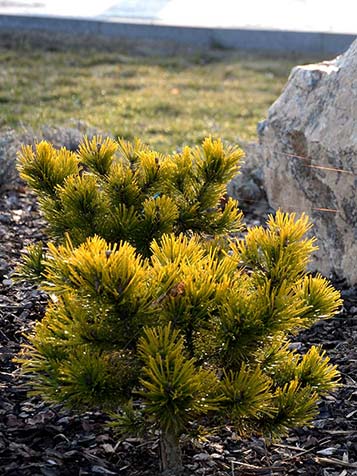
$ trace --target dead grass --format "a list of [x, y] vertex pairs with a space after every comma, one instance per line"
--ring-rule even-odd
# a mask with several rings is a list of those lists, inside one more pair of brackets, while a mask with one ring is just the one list
[[80, 38], [72, 40], [42, 36], [2, 35], [0, 39], [0, 127], [30, 127], [35, 129], [47, 125], [59, 125], [67, 123], [69, 119], [81, 120], [101, 130], [130, 139], [139, 136], [147, 143], [161, 150], [172, 150], [188, 143], [192, 145], [199, 142], [207, 135], [219, 136], [230, 142], [250, 141], [256, 139], [256, 124], [266, 116], [268, 108], [279, 95], [293, 65], [310, 59], [292, 58], [284, 59], [253, 56], [222, 50], [198, 51], [153, 43], [128, 43]]

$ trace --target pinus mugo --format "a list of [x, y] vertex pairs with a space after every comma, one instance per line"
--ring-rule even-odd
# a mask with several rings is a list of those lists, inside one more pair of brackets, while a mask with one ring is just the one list
[[209, 429], [232, 424], [241, 435], [263, 434], [278, 438], [286, 434], [288, 429], [309, 423], [316, 414], [318, 398], [333, 389], [338, 381], [338, 372], [321, 349], [313, 347], [303, 356], [291, 349], [289, 338], [318, 320], [334, 316], [341, 303], [339, 294], [323, 277], [305, 272], [310, 255], [316, 248], [314, 239], [305, 237], [311, 227], [307, 217], [279, 212], [268, 219], [267, 226], [250, 228], [242, 239], [227, 233], [241, 229], [241, 216], [234, 201], [223, 199], [226, 182], [236, 173], [241, 152], [236, 149], [224, 150], [220, 141], [206, 140], [201, 148], [186, 149], [180, 154], [162, 157], [141, 145], [95, 139], [83, 142], [78, 155], [40, 143], [35, 150], [23, 148], [20, 159], [21, 174], [36, 193], [57, 243], [49, 243], [45, 254], [40, 246], [32, 247], [24, 258], [19, 275], [40, 278], [42, 288], [52, 297], [45, 316], [36, 326], [19, 359], [32, 384], [32, 392], [51, 402], [62, 402], [68, 406], [85, 410], [99, 407], [112, 413], [115, 427], [121, 436], [160, 433], [162, 470], [168, 474], [181, 474], [182, 466], [179, 438], [194, 425]]
[[109, 138], [94, 137], [91, 141], [84, 139], [77, 154], [64, 149], [56, 149], [46, 142], [37, 143], [35, 150], [30, 146], [23, 147], [19, 155], [19, 174], [38, 195], [41, 208], [49, 226], [49, 234], [57, 241], [63, 241], [65, 234], [69, 234], [74, 245], [82, 243], [86, 238], [97, 234], [111, 243], [119, 243], [121, 239], [129, 242], [144, 256], [149, 256], [151, 240], [160, 238], [164, 233], [193, 233], [218, 236], [241, 230], [242, 215], [235, 200], [230, 199], [223, 205], [227, 182], [238, 173], [240, 160], [244, 155], [242, 151], [235, 147], [224, 149], [221, 142], [206, 139], [200, 149], [185, 147], [180, 155], [164, 156], [149, 149], [138, 140], [134, 144], [121, 140], [117, 142]]

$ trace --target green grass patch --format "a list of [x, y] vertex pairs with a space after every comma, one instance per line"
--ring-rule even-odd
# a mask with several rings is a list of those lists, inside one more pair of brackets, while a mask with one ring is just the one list
[[169, 51], [154, 43], [142, 45], [119, 42], [78, 40], [74, 44], [66, 42], [36, 41], [22, 36], [19, 42], [8, 37], [0, 39], [0, 104], [1, 110], [0, 127], [29, 127], [36, 129], [45, 125], [59, 125], [67, 123], [69, 119], [81, 120], [103, 131], [130, 139], [139, 136], [147, 143], [161, 150], [171, 150], [186, 144], [196, 144], [208, 135], [220, 136], [229, 143], [256, 140], [256, 124], [266, 116], [268, 108], [279, 95], [293, 65], [297, 62], [296, 58], [269, 58], [222, 50], [213, 50], [200, 52], [174, 47]]

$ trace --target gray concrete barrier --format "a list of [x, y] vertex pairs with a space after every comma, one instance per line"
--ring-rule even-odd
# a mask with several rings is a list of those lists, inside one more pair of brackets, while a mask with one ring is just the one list
[[131, 39], [144, 39], [171, 41], [183, 44], [201, 47], [216, 47], [275, 53], [302, 53], [328, 55], [336, 55], [346, 51], [357, 35], [335, 33], [290, 31], [276, 30], [212, 28], [176, 26], [142, 22], [104, 21], [85, 19], [36, 16], [0, 15], [0, 31], [10, 30], [25, 31], [45, 31], [70, 34], [82, 34]]

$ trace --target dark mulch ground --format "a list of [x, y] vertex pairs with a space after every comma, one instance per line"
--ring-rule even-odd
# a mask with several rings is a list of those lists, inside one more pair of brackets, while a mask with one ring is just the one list
[[[11, 190], [0, 198], [0, 448], [0, 462], [1, 476], [65, 476], [94, 475], [153, 476], [159, 474], [157, 452], [158, 442], [133, 439], [118, 441], [104, 425], [105, 417], [100, 413], [88, 413], [79, 415], [63, 410], [59, 406], [49, 407], [36, 398], [28, 398], [16, 366], [12, 361], [24, 339], [23, 333], [30, 329], [34, 321], [42, 316], [46, 305], [46, 297], [33, 287], [12, 282], [9, 276], [23, 248], [43, 235], [43, 223], [39, 216], [34, 198], [19, 185], [16, 190]], [[273, 475], [340, 476], [357, 475], [357, 294], [357, 289], [348, 289], [339, 281], [334, 284], [341, 288], [345, 303], [342, 313], [332, 320], [322, 322], [298, 337], [297, 347], [304, 349], [305, 345], [321, 344], [341, 370], [343, 385], [337, 393], [324, 399], [320, 406], [321, 411], [313, 429], [303, 428], [292, 433], [279, 444], [266, 445], [262, 439], [240, 440], [229, 427], [218, 436], [207, 437], [207, 441], [193, 444], [189, 442], [184, 445], [184, 460], [188, 475], [207, 475], [227, 476], [250, 475]], [[248, 213], [250, 221], [255, 217]]]

